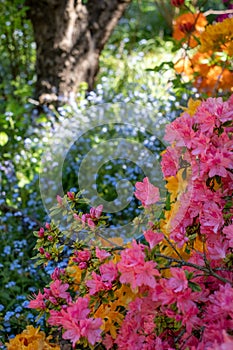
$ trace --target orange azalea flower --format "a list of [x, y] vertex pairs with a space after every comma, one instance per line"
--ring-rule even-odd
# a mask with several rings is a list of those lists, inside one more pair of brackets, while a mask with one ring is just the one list
[[49, 343], [51, 337], [46, 337], [44, 332], [40, 332], [38, 328], [34, 328], [34, 327], [30, 325], [26, 327], [26, 329], [20, 334], [16, 335], [16, 337], [10, 340], [10, 342], [6, 344], [7, 348], [7, 350], [43, 350], [60, 350], [60, 346], [55, 344]]
[[214, 92], [221, 90], [225, 92], [229, 92], [233, 91], [233, 72], [216, 65], [212, 66], [204, 65], [200, 65], [199, 70], [200, 68], [200, 73], [198, 76], [195, 80], [194, 85], [199, 91], [204, 92], [209, 96], [212, 96]]
[[207, 21], [204, 15], [200, 13], [196, 14], [189, 13], [185, 13], [175, 19], [173, 25], [173, 38], [179, 41], [183, 39], [187, 39], [184, 41], [187, 42], [189, 47], [195, 47], [198, 45], [198, 41], [194, 37], [198, 38], [204, 30], [208, 22]]
[[180, 74], [184, 75], [186, 76], [188, 81], [192, 80], [193, 78], [194, 73], [194, 69], [192, 65], [192, 62], [190, 58], [186, 56], [187, 57], [181, 58], [174, 64], [174, 68], [177, 73]]
[[208, 67], [208, 64], [212, 54], [212, 52], [204, 53], [197, 52], [192, 58], [185, 56], [186, 57], [180, 59], [175, 63], [174, 67], [177, 73], [181, 74], [185, 74], [188, 78], [190, 80], [194, 79], [194, 75], [199, 73], [200, 71], [200, 65], [204, 70], [204, 67]]
[[[180, 59], [175, 65], [176, 72], [180, 74], [184, 74], [189, 80], [194, 80], [194, 86], [201, 92], [211, 96], [217, 91], [221, 90], [225, 92], [229, 92], [233, 91], [233, 72], [226, 68], [222, 68], [220, 60], [218, 65], [211, 64], [211, 58], [212, 52], [205, 53], [197, 52], [191, 59], [187, 57]], [[215, 55], [215, 60], [219, 60], [218, 56]]]

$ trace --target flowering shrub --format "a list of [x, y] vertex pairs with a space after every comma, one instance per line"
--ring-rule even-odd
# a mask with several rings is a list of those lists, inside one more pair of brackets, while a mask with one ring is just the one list
[[[86, 348], [93, 349], [193, 349], [233, 349], [233, 274], [232, 270], [233, 258], [233, 203], [232, 199], [233, 179], [233, 95], [227, 102], [219, 98], [209, 98], [205, 101], [190, 101], [188, 108], [180, 117], [167, 126], [165, 138], [170, 144], [162, 155], [161, 165], [168, 193], [164, 203], [164, 208], [159, 218], [155, 217], [156, 207], [159, 200], [159, 190], [151, 184], [148, 178], [136, 184], [135, 196], [142, 202], [147, 226], [142, 237], [124, 245], [118, 240], [103, 239], [102, 234], [106, 219], [103, 215], [102, 207], [92, 208], [88, 214], [84, 214], [77, 209], [82, 200], [80, 194], [68, 193], [64, 198], [58, 197], [58, 204], [52, 211], [52, 216], [63, 215], [67, 221], [67, 229], [62, 231], [53, 223], [47, 224], [37, 232], [37, 264], [45, 264], [62, 261], [67, 263], [64, 269], [56, 267], [51, 276], [51, 283], [30, 300], [29, 307], [37, 310], [46, 315], [48, 325], [56, 329], [62, 338], [70, 342], [74, 349]], [[8, 350], [15, 340], [18, 336], [8, 344]]]
[[[233, 18], [231, 13], [222, 14], [218, 17], [219, 21], [208, 25], [207, 16], [216, 12], [211, 10], [202, 13], [199, 9], [197, 13], [193, 13], [191, 8], [186, 5], [185, 10], [191, 12], [184, 12], [174, 20], [173, 29], [173, 38], [181, 43], [183, 50], [181, 56], [176, 62], [174, 67], [177, 73], [181, 74], [185, 78], [192, 81], [195, 87], [202, 93], [212, 96], [222, 93], [231, 93], [233, 82], [232, 64], [233, 46], [232, 42], [233, 36]], [[229, 11], [232, 11], [230, 4]], [[196, 50], [189, 50], [194, 48]]]

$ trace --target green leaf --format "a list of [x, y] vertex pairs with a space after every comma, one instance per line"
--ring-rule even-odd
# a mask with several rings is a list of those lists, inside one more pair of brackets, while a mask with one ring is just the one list
[[196, 292], [200, 292], [201, 291], [201, 287], [197, 284], [193, 282], [189, 281], [188, 283], [189, 287], [193, 290], [192, 291]]
[[9, 139], [7, 134], [4, 132], [0, 132], [0, 146], [4, 146], [8, 141], [8, 139]]

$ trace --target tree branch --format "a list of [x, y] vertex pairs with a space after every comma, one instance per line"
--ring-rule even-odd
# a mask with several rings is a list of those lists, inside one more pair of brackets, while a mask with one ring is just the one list
[[213, 15], [211, 14], [215, 15], [228, 14], [233, 14], [233, 9], [227, 10], [213, 10], [211, 9], [203, 13], [204, 16]]
[[181, 260], [167, 256], [163, 254], [155, 253], [155, 256], [163, 258], [169, 261], [170, 262], [174, 262], [180, 265], [180, 266], [184, 266], [191, 267], [204, 272], [212, 276], [225, 283], [228, 283], [233, 286], [233, 282], [221, 276], [214, 272], [211, 268], [198, 265], [193, 263], [187, 262], [184, 260], [183, 259]]

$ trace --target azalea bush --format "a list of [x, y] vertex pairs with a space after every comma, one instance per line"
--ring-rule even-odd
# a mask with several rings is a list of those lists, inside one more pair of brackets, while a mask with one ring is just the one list
[[[45, 316], [55, 343], [44, 348], [62, 348], [62, 341], [67, 341], [75, 349], [177, 349], [181, 350], [224, 349], [233, 349], [233, 274], [232, 270], [233, 258], [233, 203], [232, 199], [233, 179], [233, 95], [227, 101], [217, 98], [209, 98], [205, 101], [190, 101], [187, 109], [174, 121], [166, 126], [165, 140], [170, 144], [162, 154], [161, 166], [166, 183], [167, 193], [166, 198], [160, 198], [160, 191], [152, 184], [153, 180], [146, 178], [141, 182], [136, 183], [135, 195], [141, 203], [144, 210], [142, 216], [134, 219], [134, 224], [140, 227], [143, 221], [148, 225], [141, 237], [124, 244], [120, 238], [104, 238], [104, 232], [107, 222], [107, 217], [103, 215], [103, 206], [92, 208], [89, 213], [83, 213], [79, 209], [83, 201], [82, 194], [70, 192], [63, 198], [58, 196], [56, 207], [52, 208], [51, 215], [54, 219], [35, 233], [37, 240], [35, 257], [38, 265], [45, 266], [49, 264], [55, 267], [51, 277], [51, 282], [33, 296], [29, 303], [29, 308], [39, 310], [39, 316]], [[26, 330], [7, 344], [8, 349], [19, 348], [24, 343], [28, 332], [40, 332], [32, 327]], [[160, 216], [156, 214], [161, 205]], [[63, 268], [58, 267], [63, 261]], [[30, 343], [27, 337], [28, 349]]]

